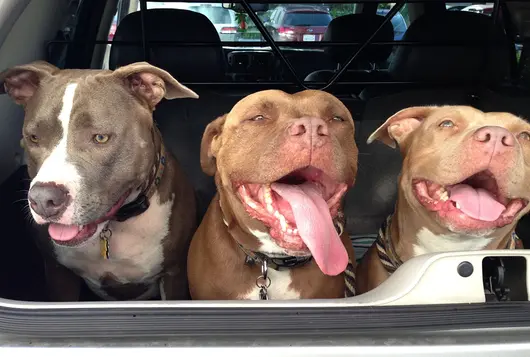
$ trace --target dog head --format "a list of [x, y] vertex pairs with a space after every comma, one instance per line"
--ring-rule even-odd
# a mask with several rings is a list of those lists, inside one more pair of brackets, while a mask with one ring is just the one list
[[229, 208], [238, 224], [260, 240], [262, 252], [295, 255], [313, 255], [323, 272], [332, 275], [338, 274], [347, 255], [333, 225], [333, 220], [337, 220], [345, 191], [355, 183], [358, 151], [354, 139], [354, 122], [347, 108], [335, 97], [322, 91], [308, 90], [291, 95], [277, 90], [267, 90], [250, 95], [238, 102], [229, 113], [217, 119], [208, 126], [202, 140], [201, 163], [205, 172], [215, 176], [225, 217]]
[[32, 179], [28, 196], [32, 216], [38, 224], [50, 223], [49, 232], [53, 239], [64, 244], [76, 244], [93, 235], [101, 224], [113, 215], [125, 203], [139, 193], [138, 188], [148, 180], [154, 166], [160, 145], [159, 138], [155, 138], [152, 113], [158, 103], [164, 98], [198, 98], [195, 93], [181, 84], [168, 73], [145, 62], [128, 65], [114, 71], [98, 70], [61, 70], [45, 62], [36, 62], [11, 68], [0, 74], [0, 92], [6, 93], [17, 103], [23, 106], [25, 113], [23, 128], [23, 145], [27, 153], [29, 174]]
[[530, 124], [509, 113], [486, 113], [470, 107], [458, 106], [428, 107], [414, 107], [402, 110], [391, 117], [369, 137], [368, 143], [377, 139], [392, 147], [398, 145], [404, 158], [400, 181], [400, 194], [417, 215], [428, 217], [427, 221], [435, 221], [439, 228], [455, 233], [477, 236], [490, 236], [501, 227], [514, 227], [518, 219], [527, 212], [530, 195]]

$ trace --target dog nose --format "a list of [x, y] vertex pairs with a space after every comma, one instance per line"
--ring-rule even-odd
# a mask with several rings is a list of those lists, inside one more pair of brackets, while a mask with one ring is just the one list
[[63, 213], [66, 209], [68, 201], [68, 195], [69, 193], [64, 186], [59, 185], [52, 183], [35, 183], [29, 191], [28, 197], [31, 207], [35, 212], [42, 217], [47, 218], [58, 216]]
[[515, 146], [515, 137], [506, 129], [501, 127], [493, 126], [487, 126], [479, 129], [474, 133], [474, 139], [487, 147], [491, 148], [494, 154], [504, 152]]
[[325, 138], [329, 136], [329, 130], [328, 126], [325, 121], [319, 118], [303, 118], [295, 121], [289, 128], [289, 134], [293, 137], [309, 141], [314, 146], [319, 146], [323, 142]]

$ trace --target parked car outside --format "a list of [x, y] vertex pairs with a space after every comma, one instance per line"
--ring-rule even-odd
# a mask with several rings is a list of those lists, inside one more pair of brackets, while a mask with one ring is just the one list
[[[397, 12], [393, 17], [391, 20], [394, 30], [394, 40], [396, 41], [400, 41], [404, 35], [404, 34], [408, 27], [406, 22], [404, 18], [400, 12]], [[390, 10], [388, 9], [378, 9], [376, 13], [381, 16], [386, 16]]]
[[236, 18], [236, 12], [230, 10], [222, 7], [221, 4], [201, 4], [197, 6], [190, 6], [189, 9], [193, 11], [198, 12], [206, 16], [213, 24], [220, 36], [221, 41], [236, 41], [238, 26]]
[[108, 37], [108, 41], [113, 41], [114, 36], [117, 28], [117, 13], [116, 13], [113, 18], [111, 26], [109, 32]]
[[494, 5], [492, 4], [483, 4], [479, 5], [473, 5], [463, 8], [461, 11], [473, 12], [486, 15], [490, 15], [493, 13]]
[[277, 7], [271, 15], [270, 19], [265, 25], [275, 41], [289, 41], [296, 42], [319, 41], [321, 40], [328, 26], [332, 19], [332, 17], [328, 10], [321, 7], [314, 7], [309, 6], [305, 7]]
[[465, 8], [474, 4], [471, 2], [468, 2], [464, 3], [446, 3], [446, 9], [449, 11], [460, 11]]

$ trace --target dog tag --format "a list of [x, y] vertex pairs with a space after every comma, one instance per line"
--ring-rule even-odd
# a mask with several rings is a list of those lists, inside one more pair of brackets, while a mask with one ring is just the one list
[[268, 300], [267, 289], [265, 286], [261, 286], [259, 293], [260, 300]]

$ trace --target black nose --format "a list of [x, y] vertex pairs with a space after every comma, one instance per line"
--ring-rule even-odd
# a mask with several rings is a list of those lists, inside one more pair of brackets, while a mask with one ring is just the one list
[[48, 218], [60, 216], [66, 209], [68, 202], [68, 192], [64, 186], [53, 183], [37, 183], [33, 185], [28, 194], [31, 207], [40, 217]]

